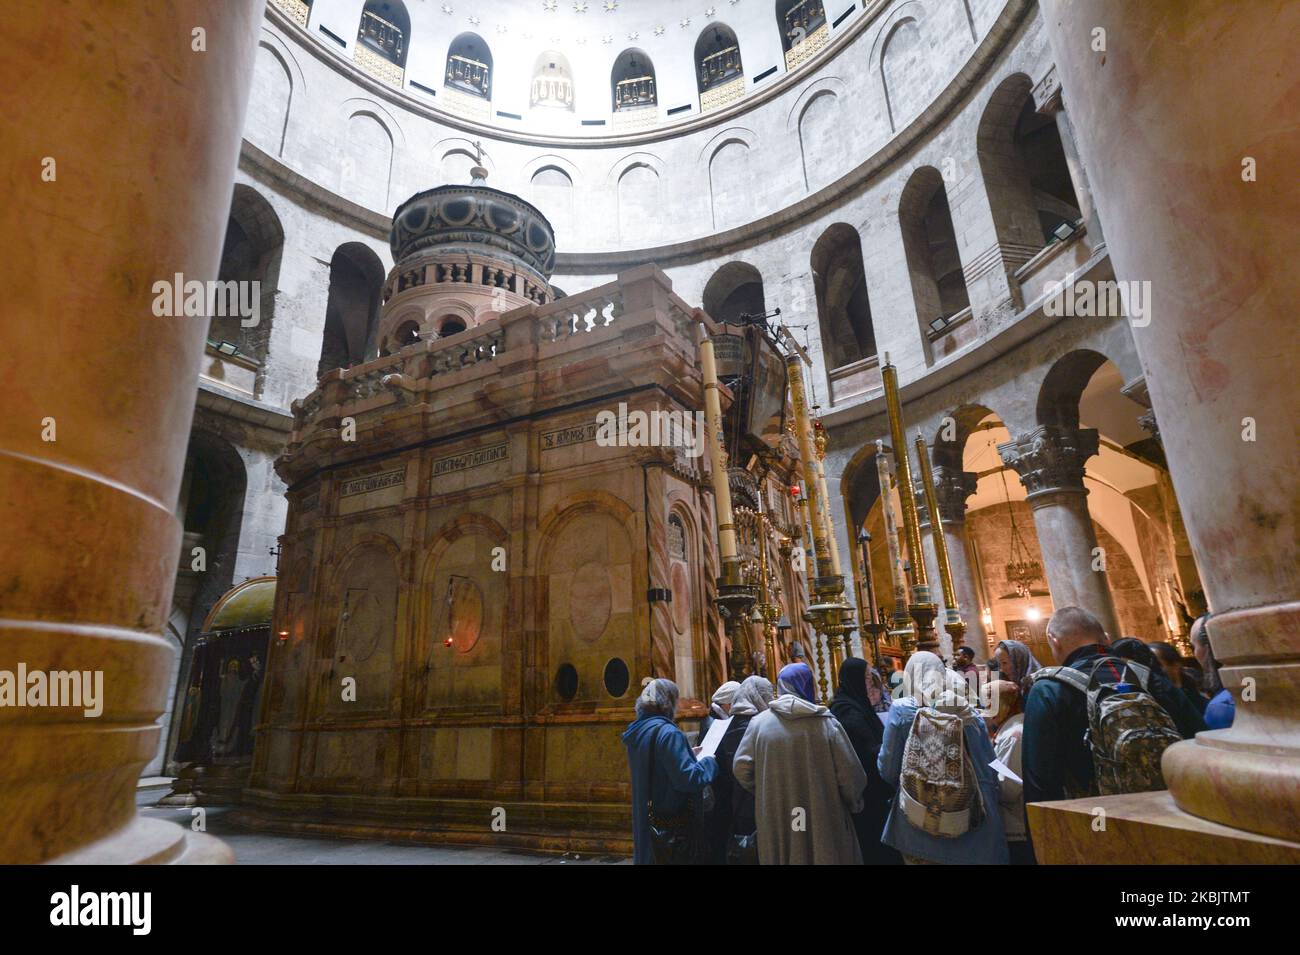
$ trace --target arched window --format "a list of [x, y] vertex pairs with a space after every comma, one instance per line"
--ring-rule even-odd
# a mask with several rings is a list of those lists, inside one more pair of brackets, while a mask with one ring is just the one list
[[327, 311], [320, 360], [317, 372], [318, 377], [335, 368], [346, 368], [364, 361], [374, 353], [372, 339], [377, 320], [385, 273], [381, 262], [374, 252], [360, 243], [345, 243], [337, 249], [331, 260]]
[[440, 320], [437, 326], [437, 333], [439, 338], [445, 338], [465, 331], [467, 326], [464, 320], [457, 316], [446, 316]]
[[1055, 118], [1036, 111], [1030, 78], [1021, 72], [1006, 78], [995, 91], [982, 115], [977, 136], [977, 155], [993, 215], [995, 230], [1004, 263], [1013, 271], [1031, 258], [1046, 244], [1051, 242], [1062, 225], [1069, 225], [1061, 234], [1073, 233], [1082, 215]]
[[720, 267], [708, 281], [702, 295], [702, 302], [705, 310], [714, 321], [720, 323], [745, 324], [766, 313], [764, 290], [761, 273], [753, 266], [743, 262], [730, 262]]
[[363, 9], [354, 50], [354, 58], [367, 72], [396, 86], [402, 85], [410, 35], [410, 20], [404, 4], [398, 0], [368, 0]]
[[829, 34], [823, 0], [777, 0], [776, 15], [781, 37], [787, 69], [792, 69], [824, 45]]
[[811, 261], [822, 345], [829, 372], [865, 359], [876, 358], [877, 350], [859, 235], [856, 229], [844, 223], [837, 223], [830, 226], [814, 245]]
[[612, 107], [614, 112], [657, 106], [657, 92], [654, 68], [650, 59], [642, 50], [630, 49], [620, 54], [614, 64], [611, 76]]
[[535, 64], [530, 95], [530, 106], [561, 109], [574, 111], [574, 96], [572, 72], [566, 58], [560, 53], [553, 51], [543, 52]]
[[390, 352], [396, 352], [420, 340], [420, 330], [419, 323], [413, 319], [402, 323], [393, 333]]
[[491, 88], [492, 56], [488, 45], [476, 34], [469, 32], [458, 35], [450, 45], [446, 63], [445, 85], [470, 95], [491, 100]]
[[949, 320], [970, 307], [970, 303], [945, 187], [942, 177], [934, 167], [924, 166], [912, 174], [900, 198], [899, 217], [922, 337], [926, 345], [927, 361], [934, 360], [928, 343], [932, 336], [943, 332]]
[[230, 378], [227, 383], [260, 396], [271, 337], [284, 235], [279, 218], [267, 200], [249, 185], [237, 184], [234, 189], [218, 276], [227, 292], [216, 314], [209, 319], [208, 344], [221, 354], [244, 363], [248, 381], [241, 384]]
[[719, 23], [707, 27], [696, 40], [694, 60], [696, 65], [698, 89], [701, 95], [701, 109], [706, 110], [719, 107], [743, 96], [743, 67], [736, 34], [724, 24]]

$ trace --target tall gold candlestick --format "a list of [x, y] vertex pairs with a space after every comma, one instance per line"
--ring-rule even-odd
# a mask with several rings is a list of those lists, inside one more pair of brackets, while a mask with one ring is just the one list
[[909, 590], [904, 570], [897, 521], [890, 492], [892, 474], [882, 441], [877, 440], [876, 460], [881, 491], [882, 515], [884, 520], [891, 575], [891, 581], [894, 597], [892, 612], [893, 629], [900, 632], [910, 630], [911, 620], [907, 608], [909, 601]]
[[729, 484], [714, 348], [712, 340], [705, 334], [700, 345], [700, 352], [703, 378], [706, 421], [712, 440], [709, 447], [712, 466], [712, 478], [718, 522], [719, 547], [724, 577], [739, 579], [737, 543]]
[[815, 556], [815, 577], [830, 577], [836, 573], [831, 560], [828, 540], [829, 526], [817, 474], [817, 463], [805, 392], [801, 359], [797, 354], [786, 358], [788, 380], [795, 419], [795, 432], [800, 453], [804, 490], [808, 503]]
[[915, 445], [921, 475], [923, 491], [930, 518], [931, 532], [944, 602], [944, 628], [951, 636], [954, 651], [960, 646], [965, 630], [965, 625], [961, 618], [955, 595], [946, 542], [943, 532], [941, 518], [928, 448], [923, 436], [918, 432]]
[[918, 518], [909, 457], [905, 437], [898, 386], [897, 369], [890, 363], [886, 354], [882, 373], [901, 504], [908, 555], [908, 577], [911, 584], [913, 601], [907, 609], [915, 625], [918, 650], [935, 650], [939, 645], [933, 624], [938, 608], [930, 601], [930, 591], [921, 544]]

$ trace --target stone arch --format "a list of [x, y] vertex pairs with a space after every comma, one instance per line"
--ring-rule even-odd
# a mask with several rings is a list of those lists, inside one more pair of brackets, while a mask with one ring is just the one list
[[733, 261], [720, 266], [709, 279], [704, 288], [701, 299], [704, 310], [717, 322], [743, 324], [742, 315], [761, 315], [766, 312], [765, 293], [762, 275], [757, 268], [747, 262]]
[[283, 155], [289, 117], [295, 88], [294, 75], [283, 52], [265, 38], [259, 42], [250, 97], [250, 102], [256, 105], [250, 110], [246, 133], [248, 139], [269, 154], [278, 157]]
[[[210, 321], [208, 337], [223, 353], [230, 354], [224, 343], [235, 346], [235, 356], [257, 364], [254, 398], [261, 394], [269, 352], [284, 239], [283, 225], [270, 202], [252, 186], [240, 183], [234, 189], [218, 275], [218, 281], [238, 283], [237, 304], [258, 308], [256, 324], [245, 324], [252, 319], [238, 314], [214, 315]], [[227, 301], [227, 313], [232, 303]], [[254, 296], [254, 282], [258, 283]]]
[[744, 71], [737, 35], [729, 26], [719, 21], [710, 23], [698, 36], [694, 49], [694, 60], [698, 92], [702, 94], [743, 77]]
[[491, 101], [493, 61], [490, 45], [476, 33], [468, 31], [457, 35], [449, 45], [446, 60], [444, 86], [483, 99]]
[[343, 677], [353, 676], [357, 684], [357, 700], [351, 703], [341, 702], [341, 694], [332, 693], [325, 695], [325, 711], [337, 716], [385, 711], [393, 689], [393, 674], [400, 672], [394, 659], [399, 647], [399, 596], [401, 589], [401, 548], [389, 535], [372, 532], [360, 536], [339, 556], [323, 601], [321, 655], [330, 657], [332, 671], [331, 682], [336, 686]]
[[627, 48], [615, 59], [610, 78], [612, 112], [618, 112], [626, 110], [654, 107], [658, 105], [656, 77], [653, 61], [642, 49]]
[[574, 233], [574, 181], [569, 171], [555, 163], [539, 164], [529, 177], [532, 203], [537, 206], [551, 223], [558, 242], [558, 236]]
[[402, 0], [367, 0], [362, 9], [356, 42], [367, 50], [401, 68], [405, 68], [411, 33], [410, 17]]
[[341, 171], [341, 191], [360, 205], [375, 211], [388, 213], [394, 150], [394, 137], [391, 129], [378, 112], [368, 109], [356, 109], [349, 114], [345, 131], [346, 151]]
[[574, 111], [574, 73], [565, 54], [549, 49], [540, 54], [534, 64], [529, 99], [530, 108], [546, 108], [566, 110], [570, 112]]
[[1110, 359], [1101, 353], [1090, 349], [1076, 349], [1057, 359], [1048, 370], [1038, 391], [1036, 414], [1038, 424], [1075, 428], [1079, 426], [1079, 401], [1092, 376]]
[[835, 129], [835, 119], [839, 112], [839, 97], [845, 90], [845, 85], [838, 77], [822, 77], [804, 89], [787, 116], [787, 130], [798, 136], [805, 188], [811, 192], [821, 188], [832, 181], [828, 173], [836, 168], [834, 161], [827, 161], [829, 156], [838, 159], [840, 152], [832, 147], [840, 138]]
[[318, 378], [334, 368], [347, 368], [366, 360], [377, 353], [376, 335], [385, 270], [377, 254], [363, 243], [349, 242], [339, 245], [331, 259], [328, 297], [320, 360], [317, 371]]
[[658, 165], [639, 155], [635, 158], [621, 163], [621, 170], [617, 175], [618, 227], [620, 240], [647, 243], [658, 236], [662, 201], [662, 185]]
[[[546, 634], [544, 646], [539, 648], [542, 673], [540, 706], [544, 709], [572, 706], [583, 709], [610, 701], [603, 685], [603, 670], [612, 657], [623, 659], [634, 678], [647, 670], [648, 661], [641, 658], [637, 635], [646, 629], [645, 603], [636, 590], [645, 580], [644, 552], [639, 550], [635, 515], [625, 503], [604, 491], [579, 492], [559, 503], [538, 522], [537, 612]], [[577, 681], [576, 692], [566, 700], [557, 695], [556, 681], [560, 666], [573, 667]]]
[[710, 156], [708, 169], [710, 196], [714, 229], [718, 230], [743, 223], [748, 216], [749, 191], [753, 188], [753, 181], [750, 175], [750, 146], [748, 141], [737, 136], [726, 139], [715, 148]]
[[944, 182], [938, 170], [931, 166], [921, 166], [912, 173], [899, 198], [899, 220], [911, 281], [919, 331], [928, 364], [934, 361], [930, 340], [931, 323], [940, 317], [949, 319], [971, 306]]
[[835, 223], [828, 227], [814, 245], [810, 258], [822, 346], [828, 372], [876, 356], [876, 341], [859, 234], [855, 228], [845, 223]]
[[908, 0], [891, 9], [878, 29], [869, 60], [871, 73], [879, 78], [890, 132], [897, 132], [911, 113], [915, 112], [925, 93], [914, 79], [909, 84], [902, 81], [910, 66], [915, 67], [919, 62], [919, 75], [926, 75], [926, 65], [922, 51], [924, 30], [928, 19], [924, 6], [917, 0]]
[[495, 684], [500, 688], [502, 661], [502, 636], [510, 606], [510, 577], [493, 566], [495, 548], [509, 546], [509, 533], [489, 516], [469, 512], [446, 522], [430, 537], [418, 577], [414, 610], [415, 658], [426, 663], [421, 705], [426, 712], [441, 707], [461, 708], [483, 703], [483, 686]]
[[992, 93], [982, 113], [977, 131], [976, 151], [1003, 260], [1012, 269], [1019, 267], [1051, 240], [1053, 232], [1063, 221], [1075, 226], [1081, 217], [1061, 142], [1054, 120], [1035, 111], [1031, 80], [1023, 73], [1013, 73], [1001, 81]]

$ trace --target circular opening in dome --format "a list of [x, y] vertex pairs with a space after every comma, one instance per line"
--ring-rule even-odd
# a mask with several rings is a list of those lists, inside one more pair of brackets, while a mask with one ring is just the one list
[[577, 693], [578, 687], [578, 674], [576, 669], [572, 664], [564, 663], [558, 668], [555, 680], [555, 692], [560, 699], [566, 702], [573, 700]]
[[620, 698], [626, 693], [630, 683], [630, 674], [626, 663], [618, 657], [610, 659], [604, 670], [603, 681], [607, 691], [613, 698]]
[[438, 327], [438, 335], [443, 338], [460, 333], [465, 331], [467, 327], [465, 321], [457, 317], [450, 317], [443, 320]]

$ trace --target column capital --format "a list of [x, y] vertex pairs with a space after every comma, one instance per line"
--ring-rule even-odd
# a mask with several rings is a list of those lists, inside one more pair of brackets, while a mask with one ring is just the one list
[[[949, 526], [965, 522], [966, 500], [975, 493], [978, 480], [977, 473], [964, 471], [957, 467], [936, 464], [932, 471], [940, 518], [944, 525]], [[922, 487], [918, 483], [917, 490], [918, 518], [922, 526], [929, 526], [931, 522]]]
[[1083, 491], [1084, 462], [1090, 457], [1098, 453], [1099, 437], [1096, 429], [1051, 425], [1045, 425], [1034, 429], [1009, 442], [997, 445], [999, 453], [1006, 465], [1018, 473], [1030, 498], [1036, 495], [1059, 491]]
[[1032, 94], [1036, 112], [1050, 117], [1063, 109], [1062, 88], [1055, 64], [1051, 64], [1041, 79], [1033, 86]]

